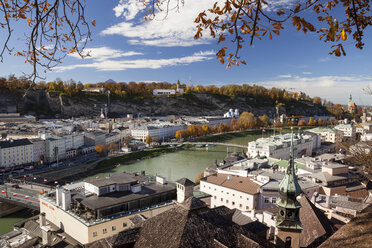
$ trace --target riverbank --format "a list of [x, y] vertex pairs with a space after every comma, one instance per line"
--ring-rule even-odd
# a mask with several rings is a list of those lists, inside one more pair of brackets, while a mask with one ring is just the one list
[[160, 148], [156, 148], [154, 149], [135, 152], [129, 153], [122, 156], [106, 159], [100, 162], [95, 165], [94, 170], [101, 170], [105, 168], [111, 168], [115, 166], [130, 163], [139, 159], [146, 159], [162, 155], [163, 154], [176, 151], [177, 149], [178, 148], [170, 147], [162, 147]]
[[[219, 142], [229, 140], [236, 138], [240, 138], [245, 137], [249, 135], [261, 135], [262, 133], [262, 129], [257, 129], [255, 130], [251, 130], [237, 131], [225, 133], [221, 133], [215, 134], [208, 136], [199, 137], [194, 140], [197, 142]], [[286, 133], [290, 132], [291, 128], [283, 128], [282, 130], [276, 129], [276, 134], [278, 134], [281, 132]], [[266, 136], [274, 134], [274, 129], [265, 129], [265, 136]]]

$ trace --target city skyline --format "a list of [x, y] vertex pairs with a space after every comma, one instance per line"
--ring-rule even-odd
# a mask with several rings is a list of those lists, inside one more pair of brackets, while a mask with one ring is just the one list
[[[288, 23], [281, 36], [274, 36], [272, 41], [265, 39], [255, 41], [251, 48], [247, 44], [240, 54], [248, 64], [228, 69], [216, 59], [215, 54], [220, 47], [205, 33], [202, 39], [194, 41], [195, 27], [194, 19], [201, 10], [210, 7], [208, 2], [197, 5], [194, 0], [185, 1], [185, 6], [180, 8], [179, 13], [174, 11], [169, 13], [164, 21], [161, 15], [151, 22], [143, 20], [143, 9], [137, 1], [111, 1], [104, 6], [98, 1], [90, 1], [87, 5], [87, 17], [91, 20], [95, 19], [97, 23], [96, 27], [92, 27], [92, 42], [88, 43], [86, 51], [92, 56], [81, 60], [76, 54], [68, 55], [60, 66], [45, 74], [46, 82], [60, 78], [64, 80], [72, 79], [86, 83], [95, 83], [112, 79], [117, 82], [164, 81], [174, 83], [178, 80], [185, 84], [202, 85], [255, 84], [270, 88], [275, 87], [293, 91], [302, 91], [313, 97], [319, 96], [335, 103], [346, 104], [350, 93], [357, 105], [372, 105], [372, 98], [362, 90], [372, 84], [368, 55], [371, 49], [368, 45], [369, 35], [364, 36], [366, 47], [360, 51], [351, 44], [346, 46], [347, 57], [335, 57], [328, 54], [332, 44], [319, 41], [317, 34], [305, 34], [298, 32]], [[0, 68], [0, 76], [7, 76], [13, 74], [20, 76], [32, 70], [31, 66], [23, 63], [23, 57], [6, 56]], [[21, 46], [23, 41], [13, 39], [13, 46]], [[15, 35], [20, 34], [20, 29], [15, 28]], [[282, 1], [282, 4], [290, 4], [292, 1]], [[18, 22], [16, 27], [22, 26]]]

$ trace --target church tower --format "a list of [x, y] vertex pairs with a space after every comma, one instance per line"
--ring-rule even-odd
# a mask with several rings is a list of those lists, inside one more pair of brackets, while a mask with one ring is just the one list
[[275, 242], [279, 247], [292, 248], [296, 248], [300, 247], [300, 235], [303, 229], [300, 221], [299, 214], [301, 204], [297, 201], [296, 197], [301, 193], [301, 189], [298, 183], [297, 178], [295, 173], [294, 162], [293, 137], [293, 130], [292, 133], [291, 140], [290, 157], [286, 173], [283, 179], [279, 185], [280, 192], [281, 198], [278, 204], [278, 213], [275, 219], [276, 231], [276, 238]]
[[352, 95], [350, 94], [348, 101], [348, 112], [350, 112], [351, 114], [352, 110], [352, 106], [353, 104], [352, 99]]

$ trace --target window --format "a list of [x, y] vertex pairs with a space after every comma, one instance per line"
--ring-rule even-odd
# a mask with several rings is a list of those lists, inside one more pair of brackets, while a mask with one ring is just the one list
[[250, 209], [248, 208], [250, 207], [246, 206], [246, 210]]
[[291, 246], [291, 237], [286, 237], [285, 243], [285, 247], [288, 248], [286, 247], [290, 248]]
[[116, 226], [112, 226], [112, 231], [115, 231], [116, 230]]
[[223, 198], [221, 198], [221, 201], [223, 201]]
[[242, 196], [239, 197], [242, 198]]
[[232, 195], [235, 196], [235, 194]]
[[239, 207], [242, 208], [242, 204], [239, 204]]
[[275, 204], [276, 202], [276, 198], [272, 198], [272, 203]]
[[235, 202], [233, 200], [232, 205], [235, 205]]
[[107, 233], [107, 229], [105, 227], [103, 230], [103, 234], [106, 234]]
[[93, 237], [97, 237], [97, 232], [93, 232]]
[[227, 203], [230, 201], [226, 200], [226, 204]]
[[216, 199], [216, 196], [214, 196], [214, 199]]
[[123, 225], [123, 227], [127, 227], [127, 223], [124, 222]]
[[269, 198], [264, 198], [264, 202], [267, 203], [269, 203]]

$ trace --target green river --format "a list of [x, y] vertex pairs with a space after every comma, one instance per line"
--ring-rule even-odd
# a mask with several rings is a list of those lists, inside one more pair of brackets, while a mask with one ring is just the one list
[[[127, 165], [122, 165], [104, 173], [98, 173], [91, 177], [99, 177], [108, 176], [116, 173], [125, 172], [138, 172], [145, 171], [147, 175], [160, 175], [166, 177], [168, 181], [174, 182], [183, 177], [187, 177], [194, 182], [198, 174], [204, 171], [204, 169], [212, 165], [215, 160], [219, 161], [223, 159], [227, 156], [227, 148], [223, 146], [215, 146], [207, 149], [206, 147], [198, 148], [196, 147], [162, 155], [157, 157], [138, 161]], [[0, 235], [10, 231], [13, 229], [13, 224], [19, 221], [32, 216], [30, 211], [24, 210], [6, 217], [0, 218]], [[223, 142], [243, 145], [247, 145], [248, 142], [261, 137], [261, 134], [255, 134], [242, 137], [238, 137], [223, 141]], [[229, 152], [241, 152], [243, 148], [229, 148]], [[267, 132], [264, 136], [270, 136]]]

